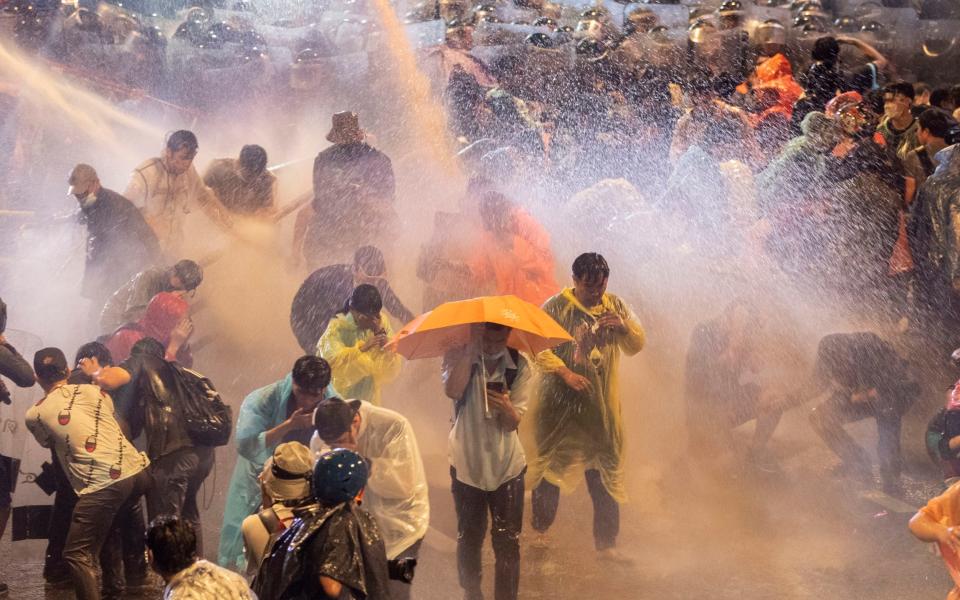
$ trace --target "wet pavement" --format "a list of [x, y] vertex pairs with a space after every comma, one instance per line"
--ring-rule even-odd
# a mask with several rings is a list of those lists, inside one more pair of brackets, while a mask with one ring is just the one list
[[[906, 530], [907, 519], [926, 496], [937, 491], [935, 479], [908, 477], [903, 498], [895, 499], [880, 493], [875, 485], [833, 479], [822, 467], [831, 461], [821, 448], [813, 446], [791, 453], [789, 447], [780, 451], [782, 473], [730, 471], [720, 468], [705, 473], [680, 466], [624, 506], [620, 548], [633, 564], [612, 563], [598, 559], [591, 540], [592, 509], [584, 487], [562, 500], [557, 522], [546, 538], [547, 549], [534, 548], [528, 517], [522, 541], [523, 561], [520, 597], [527, 600], [598, 598], [677, 600], [708, 598], [713, 600], [914, 599], [943, 599], [950, 587], [950, 579], [929, 546], [915, 541]], [[443, 600], [461, 598], [456, 580], [454, 520], [448, 487], [437, 464], [441, 456], [428, 456], [433, 512], [432, 527], [422, 551], [414, 591], [414, 598]], [[71, 592], [45, 590], [40, 577], [42, 542], [32, 542], [4, 543], [0, 549], [11, 598], [71, 599]], [[491, 598], [492, 551], [485, 551], [485, 589]], [[126, 595], [132, 599], [161, 597], [159, 586], [150, 593]], [[206, 514], [214, 521], [219, 513], [211, 509]]]

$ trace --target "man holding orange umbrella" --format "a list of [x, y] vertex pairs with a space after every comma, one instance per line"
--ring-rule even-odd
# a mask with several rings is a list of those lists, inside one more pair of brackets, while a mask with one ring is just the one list
[[634, 355], [643, 348], [645, 333], [633, 312], [619, 297], [605, 292], [610, 270], [604, 257], [593, 252], [579, 255], [572, 265], [574, 288], [567, 288], [546, 302], [543, 309], [573, 336], [573, 341], [540, 353], [536, 359], [544, 374], [535, 415], [535, 436], [538, 452], [531, 479], [537, 485], [533, 491], [533, 528], [543, 534], [555, 519], [561, 489], [572, 490], [582, 465], [594, 508], [594, 545], [603, 558], [623, 562], [629, 561], [615, 549], [619, 525], [619, 504], [627, 499], [623, 482], [623, 437], [619, 391], [619, 362], [621, 354]]
[[489, 513], [492, 517], [491, 535], [495, 557], [495, 599], [516, 600], [519, 584], [519, 537], [522, 525], [525, 471], [527, 464], [517, 431], [526, 408], [526, 389], [531, 367], [521, 351], [530, 356], [573, 338], [540, 308], [513, 296], [491, 296], [443, 304], [410, 322], [388, 346], [410, 359], [443, 355], [443, 378], [446, 395], [454, 401], [455, 419], [448, 446], [458, 530], [457, 557], [460, 583], [467, 600], [481, 600], [481, 552]]

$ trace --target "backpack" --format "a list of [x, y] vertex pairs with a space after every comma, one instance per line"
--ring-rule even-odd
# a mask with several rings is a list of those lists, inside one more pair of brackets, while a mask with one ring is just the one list
[[213, 447], [226, 445], [229, 441], [232, 429], [232, 409], [225, 404], [209, 379], [197, 372], [174, 363], [168, 363], [172, 375], [171, 379], [175, 389], [171, 390], [171, 395], [176, 401], [184, 429], [192, 441], [198, 446]]

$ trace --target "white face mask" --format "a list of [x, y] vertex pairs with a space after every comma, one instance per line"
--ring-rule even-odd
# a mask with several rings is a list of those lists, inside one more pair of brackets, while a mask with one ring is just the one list
[[81, 196], [77, 196], [77, 200], [82, 208], [86, 208], [89, 207], [95, 203], [97, 199], [95, 194], [92, 192], [87, 192]]

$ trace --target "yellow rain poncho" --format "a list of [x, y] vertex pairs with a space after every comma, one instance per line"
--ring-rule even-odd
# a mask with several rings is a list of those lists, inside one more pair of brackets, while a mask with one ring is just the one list
[[[576, 299], [571, 288], [567, 288], [544, 304], [543, 309], [569, 332], [576, 340], [538, 354], [537, 362], [544, 374], [534, 415], [537, 456], [530, 469], [534, 487], [543, 479], [567, 491], [572, 490], [581, 477], [582, 469], [598, 469], [607, 492], [618, 502], [625, 502], [626, 496], [623, 481], [623, 437], [619, 385], [619, 359], [622, 352], [632, 356], [641, 350], [645, 341], [645, 333], [633, 312], [620, 298], [608, 293], [604, 294], [600, 305], [588, 309]], [[597, 332], [593, 327], [597, 319], [606, 312], [616, 313], [623, 321], [628, 331], [621, 335]], [[566, 385], [556, 372], [564, 366], [590, 380], [593, 389], [578, 393]]]
[[[375, 333], [371, 330], [361, 330], [350, 313], [340, 313], [333, 318], [318, 343], [317, 354], [331, 365], [333, 384], [345, 399], [361, 399], [377, 406], [381, 405], [381, 389], [382, 385], [396, 378], [401, 368], [401, 357], [395, 352], [382, 348], [374, 348], [364, 352], [359, 349]], [[386, 315], [381, 314], [381, 321], [388, 337], [393, 338], [393, 331]]]

